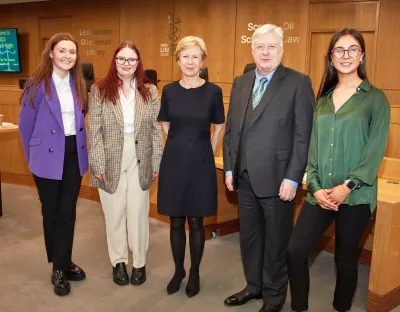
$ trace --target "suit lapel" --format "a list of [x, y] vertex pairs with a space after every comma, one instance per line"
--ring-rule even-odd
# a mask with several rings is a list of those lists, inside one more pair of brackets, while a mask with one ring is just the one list
[[238, 129], [242, 129], [244, 119], [248, 105], [250, 97], [252, 93], [252, 91], [255, 79], [255, 73], [252, 74], [254, 75], [247, 75], [243, 86], [241, 98], [240, 119], [240, 128]]
[[281, 65], [279, 65], [272, 77], [272, 78], [265, 91], [262, 97], [260, 102], [254, 111], [253, 114], [249, 127], [257, 120], [264, 111], [274, 96], [281, 86], [283, 82], [284, 78], [286, 74], [285, 68]]
[[120, 128], [122, 129], [124, 128], [124, 124], [123, 115], [122, 105], [119, 99], [118, 98], [115, 105], [112, 103], [110, 103], [112, 107], [116, 120]]
[[[64, 127], [62, 119], [61, 106], [58, 96], [53, 79], [51, 77], [50, 82], [51, 88], [51, 92], [52, 96], [50, 97], [45, 91], [47, 102], [50, 108], [50, 110], [54, 115], [61, 128], [64, 130]], [[45, 90], [45, 87], [43, 83], [43, 87]]]
[[134, 111], [134, 129], [135, 137], [136, 137], [140, 128], [141, 124], [143, 109], [144, 105], [142, 97], [137, 88], [135, 88]]

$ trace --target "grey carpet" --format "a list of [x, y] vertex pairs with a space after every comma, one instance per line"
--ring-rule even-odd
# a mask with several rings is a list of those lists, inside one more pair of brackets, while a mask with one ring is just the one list
[[[193, 298], [188, 299], [185, 293], [186, 279], [182, 285], [179, 293], [168, 296], [165, 288], [173, 272], [173, 262], [170, 250], [168, 226], [151, 219], [150, 236], [150, 247], [147, 264], [147, 282], [139, 287], [129, 285], [122, 287], [114, 284], [111, 277], [111, 268], [107, 251], [104, 219], [99, 202], [79, 199], [73, 256], [73, 260], [85, 269], [88, 278], [82, 282], [72, 282], [72, 291], [69, 296], [61, 297], [54, 295], [50, 280], [51, 264], [47, 265], [42, 230], [42, 221], [39, 202], [34, 188], [3, 184], [3, 216], [0, 220], [0, 312], [36, 311], [41, 312], [78, 312], [82, 311], [113, 312], [151, 312], [160, 311], [167, 312], [238, 311], [259, 312], [262, 301], [253, 301], [241, 307], [226, 308], [222, 303], [225, 297], [241, 289], [244, 285], [244, 280], [239, 252], [238, 235], [234, 234], [212, 240], [207, 242], [201, 267], [201, 293]], [[323, 252], [318, 254], [311, 268], [311, 278], [310, 311], [320, 312], [331, 311], [335, 274], [332, 254]], [[360, 266], [359, 286], [354, 301], [352, 312], [365, 311], [368, 282], [369, 267]], [[189, 269], [190, 256], [187, 248], [186, 257], [186, 268]], [[290, 295], [283, 311], [289, 312]], [[399, 306], [394, 311], [400, 312]]]

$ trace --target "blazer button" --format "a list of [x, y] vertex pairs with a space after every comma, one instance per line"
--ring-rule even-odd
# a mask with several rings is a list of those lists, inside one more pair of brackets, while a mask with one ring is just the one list
[[49, 152], [53, 152], [53, 149], [51, 148], [49, 148]]
[[140, 162], [140, 160], [138, 160], [138, 165]]
[[138, 144], [138, 140], [135, 140], [135, 144]]
[[51, 130], [51, 133], [54, 134], [55, 134], [56, 131], [55, 130]]
[[86, 113], [85, 112], [85, 110], [82, 110], [82, 114]]
[[82, 148], [83, 150], [84, 146], [83, 144], [81, 148]]
[[51, 108], [50, 113], [53, 114], [53, 110]]
[[83, 128], [80, 128], [80, 131], [83, 131]]

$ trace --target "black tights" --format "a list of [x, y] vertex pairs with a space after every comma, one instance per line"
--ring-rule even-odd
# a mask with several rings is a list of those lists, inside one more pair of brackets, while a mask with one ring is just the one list
[[[205, 233], [203, 223], [203, 217], [187, 217], [189, 227], [189, 240], [191, 259], [191, 272], [198, 274], [205, 243]], [[176, 272], [184, 272], [184, 263], [186, 240], [185, 223], [186, 217], [170, 217], [170, 239], [173, 257], [174, 259]]]

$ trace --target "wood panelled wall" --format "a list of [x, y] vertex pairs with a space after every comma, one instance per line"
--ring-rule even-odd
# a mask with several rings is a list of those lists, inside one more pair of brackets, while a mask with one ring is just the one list
[[[85, 0], [56, 0], [54, 1], [0, 6], [0, 27], [17, 27], [20, 35], [21, 73], [9, 74], [0, 73], [0, 113], [5, 114], [5, 120], [16, 123], [18, 119], [18, 79], [30, 76], [37, 65], [42, 47], [52, 34], [63, 31], [70, 31], [78, 41], [82, 61], [93, 62], [96, 79], [104, 77], [110, 64], [113, 51], [120, 41], [129, 40], [136, 43], [141, 52], [145, 68], [156, 69], [160, 80], [159, 89], [168, 82], [179, 79], [180, 72], [172, 52], [166, 57], [165, 45], [177, 43], [185, 35], [196, 35], [205, 39], [209, 55], [204, 65], [208, 67], [209, 79], [222, 87], [227, 112], [232, 80], [242, 73], [245, 64], [252, 62], [250, 38], [256, 25], [267, 23], [276, 23], [285, 29], [283, 64], [310, 75], [314, 89], [318, 89], [323, 69], [327, 45], [333, 33], [343, 27], [353, 27], [359, 29], [365, 37], [367, 49], [366, 56], [369, 80], [384, 91], [393, 107], [389, 141], [386, 156], [400, 158], [400, 63], [397, 56], [400, 46], [400, 0], [350, 0], [206, 0], [189, 1], [183, 0]], [[13, 142], [13, 151], [0, 149], [1, 169], [6, 172], [28, 173], [19, 143]], [[169, 25], [169, 18], [177, 23]]]

